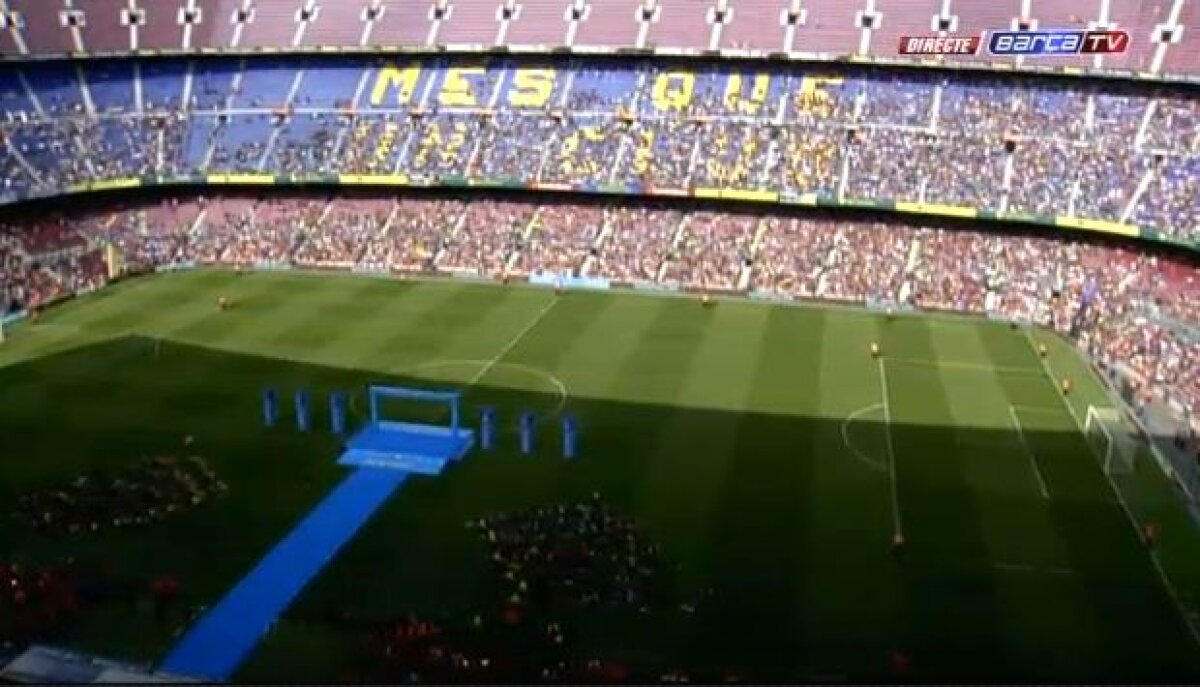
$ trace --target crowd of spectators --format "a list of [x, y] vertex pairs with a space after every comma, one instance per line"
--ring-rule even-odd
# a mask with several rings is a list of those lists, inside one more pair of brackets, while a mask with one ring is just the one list
[[520, 248], [535, 219], [538, 210], [536, 205], [521, 203], [492, 202], [470, 204], [457, 223], [457, 229], [444, 244], [437, 264], [450, 270], [473, 271], [485, 275], [499, 275], [505, 272], [508, 261]]
[[[92, 247], [76, 227], [68, 225], [62, 216], [48, 216], [27, 222], [11, 218], [0, 223], [0, 315], [17, 310], [38, 308], [70, 294], [97, 288], [103, 285], [107, 276], [107, 267], [99, 250]], [[94, 219], [87, 228], [98, 230], [105, 222]]]
[[650, 207], [615, 207], [610, 216], [610, 224], [603, 241], [597, 246], [594, 267], [596, 275], [624, 282], [657, 282], [664, 262], [671, 253], [684, 215], [677, 211]]
[[580, 206], [564, 204], [548, 204], [541, 208], [536, 222], [522, 248], [510, 273], [522, 275], [545, 273], [560, 275], [578, 276], [592, 250], [596, 246], [606, 222], [608, 211], [600, 206]]
[[364, 249], [385, 227], [392, 212], [392, 204], [387, 201], [346, 199], [330, 206], [330, 210], [322, 221], [314, 221], [305, 227], [306, 234], [299, 243], [292, 258], [296, 265], [332, 268], [350, 268], [358, 264]]
[[[371, 173], [435, 179], [482, 177], [536, 183], [621, 184], [681, 190], [693, 185], [820, 194], [826, 196], [912, 200], [1006, 211], [1140, 222], [1177, 238], [1199, 239], [1195, 178], [1200, 151], [1200, 98], [1143, 87], [1114, 86], [1104, 91], [1089, 83], [1045, 82], [969, 74], [865, 73], [835, 77], [783, 71], [768, 72], [769, 82], [708, 68], [685, 74], [643, 66], [559, 71], [547, 91], [502, 78], [500, 65], [462, 70], [452, 77], [415, 76], [392, 107], [370, 82], [344, 83], [346, 69], [298, 71], [286, 102], [231, 97], [193, 111], [89, 112], [81, 90], [58, 86], [40, 99], [42, 112], [29, 103], [0, 110], [9, 193], [45, 192], [98, 179], [186, 172], [296, 174]], [[249, 62], [231, 69], [247, 81], [262, 82]], [[338, 92], [315, 100], [311, 92]]]
[[210, 209], [204, 221], [188, 238], [192, 259], [204, 263], [225, 263], [243, 265], [273, 265], [294, 260], [297, 246], [309, 243], [315, 236], [318, 244], [314, 251], [327, 251], [329, 244], [320, 240], [326, 233], [322, 228], [321, 218], [329, 206], [328, 199], [307, 198], [286, 200], [239, 198]]
[[365, 249], [359, 264], [360, 268], [373, 272], [404, 271], [431, 271], [443, 249], [449, 242], [465, 212], [466, 203], [455, 200], [447, 200], [405, 198], [397, 201], [387, 231], [372, 239], [367, 239]]
[[759, 218], [753, 215], [736, 215], [706, 212], [699, 212], [690, 216], [666, 266], [664, 281], [669, 284], [684, 284], [729, 291], [738, 289], [743, 274], [748, 267]]
[[73, 534], [144, 525], [196, 507], [224, 492], [226, 487], [204, 460], [196, 457], [180, 459], [169, 456], [145, 460], [113, 473], [85, 474], [72, 479], [69, 483], [26, 492], [17, 497], [15, 516], [37, 532], [53, 535]]
[[907, 291], [907, 268], [910, 262], [912, 227], [892, 227], [885, 224], [873, 223], [869, 224], [857, 224], [816, 225], [817, 230], [832, 230], [835, 234], [832, 251], [825, 256], [825, 268], [817, 285], [817, 297], [822, 298], [861, 302], [900, 300], [910, 295]]
[[198, 221], [204, 217], [207, 202], [203, 197], [192, 198], [173, 198], [161, 203], [151, 203], [114, 214], [108, 222], [96, 228], [92, 236], [99, 241], [114, 245], [121, 255], [127, 269], [134, 272], [149, 271], [160, 265], [169, 265], [184, 262], [192, 257], [188, 247], [188, 238]]
[[765, 217], [763, 236], [757, 252], [755, 267], [758, 288], [768, 292], [791, 294], [803, 298], [815, 298], [824, 293], [824, 282], [822, 276], [829, 263], [834, 243], [839, 235], [833, 231], [825, 231], [823, 226], [818, 223], [776, 216]]

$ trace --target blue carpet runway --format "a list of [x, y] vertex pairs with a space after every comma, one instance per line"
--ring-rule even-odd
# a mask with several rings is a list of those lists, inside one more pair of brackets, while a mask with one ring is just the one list
[[218, 604], [211, 608], [180, 641], [161, 664], [164, 671], [221, 681], [228, 680], [276, 619], [302, 590], [371, 516], [406, 480], [408, 473], [398, 470], [364, 468], [356, 470], [344, 480], [288, 535], [275, 546]]

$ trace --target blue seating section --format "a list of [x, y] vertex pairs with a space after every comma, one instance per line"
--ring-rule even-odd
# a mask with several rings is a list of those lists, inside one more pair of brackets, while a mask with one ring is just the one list
[[[0, 202], [59, 192], [65, 187], [99, 178], [192, 173], [393, 173], [431, 177], [500, 177], [528, 182], [684, 189], [693, 186], [961, 205], [1035, 215], [1070, 215], [1110, 221], [1129, 217], [1169, 235], [1191, 239], [1196, 232], [1192, 185], [1179, 182], [1200, 155], [1200, 97], [1134, 85], [1107, 85], [1103, 96], [1094, 85], [975, 74], [862, 71], [840, 75], [805, 67], [672, 67], [650, 62], [610, 66], [435, 59], [391, 63], [380, 58], [293, 57], [275, 58], [37, 63], [7, 66], [0, 73], [0, 122], [5, 138], [3, 168], [19, 170], [0, 193]], [[1144, 187], [1133, 212], [1126, 205]]]

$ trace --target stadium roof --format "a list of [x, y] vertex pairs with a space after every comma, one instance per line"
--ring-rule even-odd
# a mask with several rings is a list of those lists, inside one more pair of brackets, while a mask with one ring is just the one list
[[[1121, 28], [1131, 33], [1131, 49], [1123, 56], [1053, 58], [1056, 66], [1192, 76], [1200, 74], [1200, 37], [1190, 28], [1200, 22], [1199, 0], [0, 0], [0, 57], [142, 52], [259, 51], [341, 49], [432, 49], [476, 50], [498, 48], [646, 49], [753, 54], [785, 53], [817, 59], [841, 59], [852, 55], [895, 59], [899, 36], [937, 32], [961, 35], [999, 29], [1075, 28]], [[1033, 61], [1016, 58], [1001, 67], [1033, 68]]]

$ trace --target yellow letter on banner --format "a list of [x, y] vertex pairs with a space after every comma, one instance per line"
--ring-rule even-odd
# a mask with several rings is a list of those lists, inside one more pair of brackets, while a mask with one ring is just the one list
[[509, 92], [508, 101], [510, 106], [522, 108], [540, 108], [546, 106], [550, 101], [555, 83], [556, 73], [554, 69], [545, 68], [541, 69], [520, 69], [515, 72], [512, 86]]
[[668, 72], [658, 75], [654, 85], [652, 95], [652, 101], [656, 109], [660, 111], [681, 110], [689, 105], [693, 95], [695, 83], [695, 75], [689, 72]]
[[653, 130], [643, 130], [638, 136], [639, 141], [635, 150], [633, 168], [635, 173], [639, 175], [644, 175], [651, 171], [654, 156], [655, 134]]
[[758, 113], [767, 100], [771, 81], [770, 74], [755, 74], [751, 88], [751, 92], [747, 98], [743, 93], [743, 75], [735, 73], [729, 76], [725, 92], [724, 101], [726, 108], [737, 113], [750, 115]]
[[401, 69], [389, 65], [379, 70], [371, 93], [370, 104], [375, 107], [383, 106], [385, 97], [393, 88], [397, 89], [395, 104], [401, 106], [406, 105], [414, 93], [420, 73], [419, 67], [411, 66]]
[[812, 77], [803, 77], [801, 81], [800, 96], [800, 107], [804, 111], [823, 116], [829, 114], [833, 108], [830, 95], [823, 87], [827, 85], [838, 85], [842, 84], [842, 79], [837, 77], [828, 77], [814, 76]]
[[391, 155], [398, 132], [400, 126], [396, 123], [390, 121], [385, 123], [383, 131], [378, 141], [375, 152], [375, 157], [377, 162], [381, 163], [387, 160]]
[[460, 121], [454, 121], [447, 143], [441, 147], [441, 158], [444, 163], [453, 162], [459, 155], [466, 145], [468, 129], [465, 123]]
[[474, 94], [472, 79], [467, 78], [484, 76], [486, 72], [482, 67], [457, 67], [448, 69], [444, 78], [439, 96], [439, 103], [444, 106], [453, 107], [472, 107], [480, 105]]

